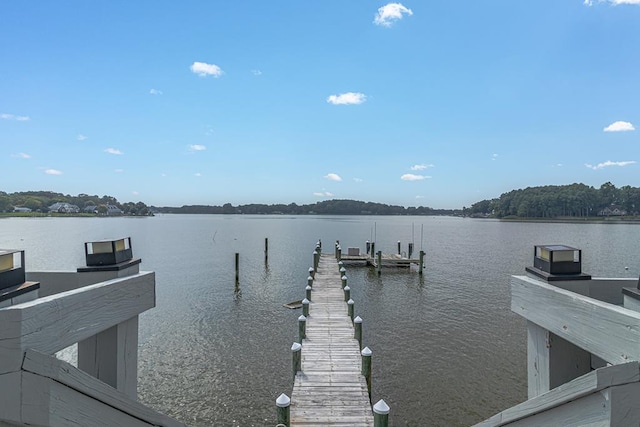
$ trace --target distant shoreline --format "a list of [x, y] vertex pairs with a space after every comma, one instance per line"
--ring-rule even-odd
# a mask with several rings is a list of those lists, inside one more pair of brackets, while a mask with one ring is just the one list
[[596, 218], [565, 218], [567, 219], [559, 218], [501, 218], [500, 221], [509, 222], [518, 222], [561, 223], [565, 223], [582, 224], [586, 223], [593, 224], [640, 224], [640, 218], [603, 218], [600, 217]]

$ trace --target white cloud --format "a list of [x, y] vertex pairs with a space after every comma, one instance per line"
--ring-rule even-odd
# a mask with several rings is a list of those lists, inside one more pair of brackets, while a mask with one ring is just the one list
[[423, 180], [431, 178], [430, 176], [411, 174], [405, 174], [400, 177], [401, 180], [406, 181], [416, 181]]
[[325, 191], [321, 192], [314, 192], [313, 195], [319, 197], [333, 197], [334, 195], [333, 193]]
[[336, 95], [331, 95], [327, 98], [327, 102], [336, 105], [356, 105], [364, 103], [366, 100], [366, 95], [362, 93], [349, 92]]
[[162, 95], [163, 93], [162, 91], [155, 89], [150, 89], [149, 93], [152, 95]]
[[54, 169], [46, 169], [44, 172], [49, 175], [62, 175], [63, 173], [62, 171]]
[[116, 155], [121, 155], [124, 153], [119, 150], [114, 148], [108, 148], [103, 151], [106, 153]]
[[630, 122], [620, 121], [616, 121], [603, 129], [604, 132], [614, 132], [631, 131], [635, 130], [635, 127]]
[[139, 195], [139, 192], [134, 190], [131, 194], [136, 196]]
[[255, 69], [251, 71], [255, 76], [259, 76], [263, 74], [262, 73], [261, 70], [257, 69]]
[[429, 168], [436, 167], [432, 164], [417, 164], [413, 166], [412, 165], [410, 169], [413, 171], [418, 171], [425, 170]]
[[1, 119], [9, 120], [24, 121], [28, 121], [31, 119], [27, 116], [19, 116], [11, 114], [3, 113], [1, 113], [0, 116]]
[[202, 174], [198, 172], [199, 173], [195, 173], [194, 176], [199, 177], [203, 176], [202, 175]]
[[495, 160], [493, 161], [497, 160], [498, 156], [498, 154], [492, 154], [492, 160]]
[[635, 161], [621, 161], [617, 162], [609, 161], [609, 160], [602, 163], [596, 164], [598, 165], [585, 164], [586, 167], [594, 170], [598, 170], [606, 167], [615, 166], [617, 166], [622, 167], [638, 163]]
[[83, 141], [87, 139], [88, 139], [88, 137], [82, 134], [78, 134], [77, 139], [79, 141]]
[[378, 25], [389, 27], [396, 21], [402, 19], [404, 13], [409, 16], [413, 14], [413, 12], [400, 3], [388, 3], [388, 4], [379, 8], [377, 13], [373, 22]]
[[338, 175], [334, 173], [328, 173], [328, 174], [324, 176], [324, 178], [331, 181], [335, 181], [337, 182], [342, 181], [342, 178]]
[[12, 157], [16, 157], [24, 159], [30, 159], [31, 157], [31, 155], [22, 152], [12, 155]]
[[[640, 5], [640, 0], [597, 0], [597, 2], [598, 3], [608, 2], [614, 5], [620, 5], [624, 4], [635, 5]], [[584, 0], [583, 4], [586, 6], [592, 6], [596, 1], [596, 0]]]
[[210, 64], [202, 62], [195, 62], [191, 65], [190, 70], [201, 77], [212, 76], [216, 78], [220, 77], [223, 73], [222, 69], [218, 66], [214, 64]]
[[353, 179], [354, 181], [355, 182], [360, 183], [364, 181], [363, 179], [359, 178], [357, 178], [357, 177]]
[[202, 145], [194, 144], [193, 145], [189, 145], [189, 150], [192, 151], [202, 151], [206, 150], [206, 146]]
[[418, 195], [414, 197], [417, 199], [423, 199], [424, 197], [425, 196]]

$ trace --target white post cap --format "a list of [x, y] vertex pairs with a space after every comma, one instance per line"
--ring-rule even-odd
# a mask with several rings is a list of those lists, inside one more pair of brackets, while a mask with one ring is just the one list
[[300, 351], [302, 347], [300, 343], [294, 342], [291, 348], [291, 351], [294, 352]]
[[363, 321], [363, 320], [360, 316], [356, 316], [355, 320], [354, 318], [354, 323], [362, 323]]
[[349, 299], [347, 302], [347, 304], [352, 305], [354, 304], [354, 300], [353, 299]]
[[309, 280], [313, 281], [313, 277], [309, 276], [308, 276], [307, 280], [309, 281]]
[[370, 347], [366, 347], [361, 351], [361, 355], [364, 356], [370, 356], [372, 355], [372, 351], [368, 348]]
[[277, 407], [284, 408], [289, 407], [290, 405], [290, 398], [285, 394], [283, 393], [277, 398], [276, 403]]
[[313, 267], [310, 267], [308, 271], [310, 273], [314, 272], [315, 271]]
[[303, 315], [300, 315], [298, 319], [299, 322], [306, 322], [307, 318]]
[[308, 285], [307, 285], [305, 289], [306, 290], [312, 290], [312, 287]]
[[302, 304], [307, 305], [311, 302], [306, 298], [305, 297], [302, 301]]
[[389, 407], [383, 399], [380, 399], [373, 407], [373, 411], [377, 414], [385, 415], [390, 413], [390, 409]]
[[347, 280], [347, 278], [346, 274], [342, 276], [341, 279], [343, 280]]
[[346, 291], [350, 291], [351, 288], [350, 288], [347, 284], [344, 289]]

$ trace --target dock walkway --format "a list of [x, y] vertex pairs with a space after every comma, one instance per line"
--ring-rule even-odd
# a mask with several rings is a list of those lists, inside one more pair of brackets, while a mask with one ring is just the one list
[[365, 377], [361, 373], [361, 356], [359, 343], [354, 337], [354, 329], [347, 308], [341, 284], [341, 278], [335, 258], [330, 255], [322, 254], [313, 284], [312, 298], [306, 323], [306, 337], [302, 343], [302, 357], [301, 370], [296, 374], [291, 401], [291, 426], [373, 426], [374, 420]]

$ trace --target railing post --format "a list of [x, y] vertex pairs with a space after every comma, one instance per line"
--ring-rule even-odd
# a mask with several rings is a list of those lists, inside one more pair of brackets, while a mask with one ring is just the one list
[[372, 351], [366, 346], [361, 352], [362, 359], [361, 372], [364, 377], [365, 377], [367, 385], [368, 393], [371, 401], [371, 388], [372, 356]]
[[317, 251], [314, 251], [313, 254], [313, 266], [314, 270], [316, 270], [318, 269], [319, 261], [319, 255]]
[[377, 274], [380, 275], [381, 275], [382, 263], [382, 253], [383, 252], [379, 251], [377, 253]]
[[419, 254], [419, 274], [421, 275], [423, 274], [424, 262], [424, 257], [425, 253], [422, 249]]
[[302, 308], [303, 316], [307, 317], [308, 315], [309, 317], [309, 305], [310, 301], [306, 298], [302, 300]]
[[349, 299], [347, 302], [348, 308], [348, 314], [353, 324], [354, 318], [354, 303], [353, 299]]
[[307, 279], [307, 286], [312, 287], [313, 285], [313, 281], [314, 279], [310, 274]]
[[388, 420], [390, 409], [384, 400], [380, 399], [373, 407], [374, 417], [374, 427], [388, 427]]
[[282, 393], [276, 400], [277, 412], [277, 421], [278, 425], [282, 425], [286, 427], [290, 427], [290, 398], [286, 394]]
[[337, 248], [337, 259], [340, 260], [341, 260], [341, 248], [339, 245]]
[[306, 337], [306, 322], [307, 318], [303, 315], [302, 315], [298, 317], [299, 325], [299, 339], [301, 343]]
[[341, 276], [346, 274], [346, 269], [343, 267], [341, 267], [339, 271], [340, 271]]
[[363, 319], [359, 316], [357, 316], [354, 320], [354, 338], [358, 341], [359, 345], [359, 349], [362, 349], [362, 325]]
[[310, 267], [308, 271], [309, 275], [313, 279], [315, 279], [315, 269], [312, 267]]
[[342, 281], [342, 288], [346, 287], [347, 283], [347, 276], [345, 275], [343, 275], [341, 279]]
[[301, 370], [301, 349], [302, 347], [300, 343], [298, 343], [294, 342], [291, 348], [292, 354], [292, 363], [293, 377], [295, 381], [295, 379], [297, 372]]
[[344, 265], [343, 261], [339, 261], [337, 265], [338, 265], [338, 270], [340, 271], [344, 266]]
[[350, 288], [347, 284], [344, 289], [344, 299], [346, 303], [350, 298]]
[[306, 299], [310, 301], [311, 301], [311, 297], [312, 287], [308, 285], [307, 285], [305, 289], [306, 293]]

